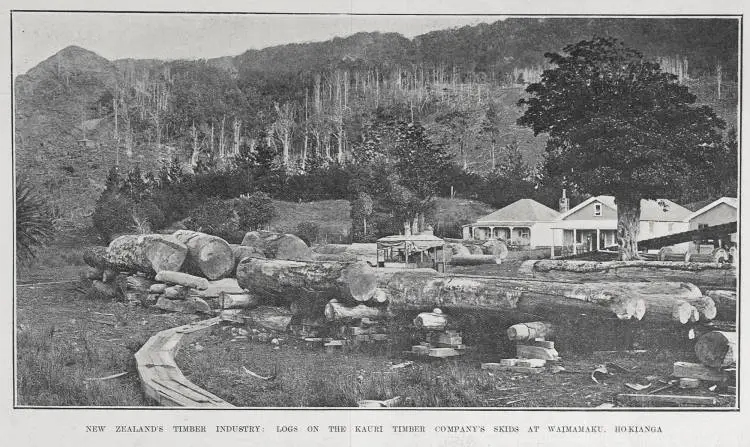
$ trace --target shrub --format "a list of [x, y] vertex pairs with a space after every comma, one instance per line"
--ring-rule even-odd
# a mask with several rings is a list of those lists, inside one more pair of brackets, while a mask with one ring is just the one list
[[36, 249], [45, 244], [52, 238], [54, 231], [51, 219], [46, 205], [40, 197], [26, 185], [22, 183], [16, 187], [16, 240], [17, 256], [20, 262], [27, 262], [34, 258]]
[[217, 197], [213, 197], [205, 200], [201, 205], [191, 211], [184, 223], [188, 229], [202, 232], [225, 238], [233, 239], [239, 229], [239, 218], [231, 203], [226, 202]]
[[311, 222], [303, 222], [298, 224], [295, 234], [299, 237], [309, 246], [319, 238], [320, 228], [318, 224]]
[[269, 224], [276, 215], [276, 209], [270, 196], [263, 192], [255, 192], [249, 195], [241, 197], [235, 201], [234, 208], [239, 218], [239, 227], [244, 230], [257, 230], [264, 226]]
[[129, 199], [120, 194], [116, 193], [114, 194], [103, 194], [97, 202], [92, 218], [94, 228], [99, 235], [107, 242], [111, 240], [115, 235], [132, 231], [134, 226], [133, 211], [135, 204]]

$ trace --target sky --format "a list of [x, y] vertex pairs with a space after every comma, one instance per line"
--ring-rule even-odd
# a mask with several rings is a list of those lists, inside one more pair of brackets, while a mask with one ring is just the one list
[[436, 30], [501, 20], [503, 16], [399, 16], [305, 15], [207, 14], [150, 14], [43, 12], [14, 12], [12, 18], [14, 74], [22, 74], [68, 45], [76, 45], [92, 51], [110, 60], [125, 58], [192, 59], [237, 55], [249, 49], [257, 49], [288, 43], [324, 41], [336, 36], [345, 36], [364, 31], [395, 32], [410, 37]]

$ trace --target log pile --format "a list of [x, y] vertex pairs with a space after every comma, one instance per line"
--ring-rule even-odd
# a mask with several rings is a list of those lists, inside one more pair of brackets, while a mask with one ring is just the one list
[[447, 323], [447, 318], [438, 307], [429, 312], [420, 313], [414, 320], [415, 327], [421, 331], [423, 341], [418, 345], [412, 346], [410, 353], [417, 356], [424, 356], [438, 358], [447, 358], [459, 356], [463, 354], [465, 349], [461, 333], [452, 329], [446, 329]]
[[525, 276], [556, 281], [591, 282], [624, 281], [666, 281], [691, 283], [702, 289], [736, 289], [736, 269], [730, 264], [724, 263], [684, 262], [684, 254], [679, 261], [610, 261], [606, 262], [563, 260], [535, 260], [525, 261], [519, 269], [519, 274]]

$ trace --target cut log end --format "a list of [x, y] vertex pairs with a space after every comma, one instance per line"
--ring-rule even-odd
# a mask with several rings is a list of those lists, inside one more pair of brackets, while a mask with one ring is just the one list
[[695, 352], [698, 359], [704, 365], [715, 368], [733, 366], [737, 360], [737, 334], [733, 332], [712, 331], [700, 336], [695, 345]]

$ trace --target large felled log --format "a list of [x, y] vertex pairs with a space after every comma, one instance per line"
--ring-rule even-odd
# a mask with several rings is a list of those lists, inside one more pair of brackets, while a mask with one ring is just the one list
[[649, 297], [646, 301], [646, 311], [644, 320], [650, 322], [654, 321], [661, 323], [666, 321], [681, 324], [686, 324], [689, 322], [695, 322], [700, 318], [697, 309], [692, 305], [683, 299], [674, 297], [669, 295], [643, 295]]
[[507, 329], [507, 333], [509, 340], [516, 341], [526, 341], [533, 340], [537, 338], [545, 338], [545, 339], [554, 337], [554, 326], [548, 322], [540, 322], [529, 322], [516, 324], [511, 326]]
[[449, 264], [454, 265], [460, 265], [464, 266], [469, 265], [494, 264], [500, 264], [502, 259], [493, 255], [483, 254], [479, 255], [452, 256], [450, 260]]
[[89, 266], [97, 269], [101, 271], [108, 267], [105, 257], [107, 251], [107, 247], [103, 246], [91, 246], [84, 249], [82, 257], [85, 263]]
[[246, 322], [248, 322], [266, 329], [276, 331], [283, 332], [287, 331], [291, 322], [292, 316], [289, 310], [281, 307], [265, 306], [260, 306], [246, 313]]
[[693, 263], [662, 261], [610, 261], [606, 262], [563, 260], [531, 260], [523, 262], [518, 271], [520, 275], [528, 276], [541, 279], [588, 282], [629, 281], [687, 282], [694, 284], [702, 289], [711, 288], [736, 288], [736, 270], [729, 264], [707, 263]]
[[307, 262], [271, 259], [246, 258], [239, 264], [236, 275], [240, 287], [248, 290], [268, 302], [278, 301], [290, 303], [302, 298], [311, 298], [323, 302], [336, 298], [342, 301], [359, 302], [366, 301], [372, 297], [377, 288], [377, 279], [374, 269], [365, 263]]
[[710, 290], [705, 293], [709, 297], [714, 301], [717, 311], [716, 319], [731, 321], [736, 321], [737, 303], [737, 294], [735, 291], [719, 290]]
[[234, 271], [235, 263], [235, 255], [228, 243], [223, 239], [213, 235], [187, 230], [179, 230], [174, 233], [174, 237], [187, 246], [187, 255], [183, 269], [183, 271], [196, 275], [203, 276], [211, 280], [215, 280], [220, 279], [229, 275]]
[[715, 319], [717, 315], [717, 309], [715, 303], [713, 299], [707, 296], [696, 297], [698, 298], [684, 297], [680, 298], [684, 300], [695, 307], [698, 312], [700, 317], [699, 321], [704, 322], [710, 321]]
[[331, 254], [321, 253], [312, 253], [312, 260], [319, 261], [324, 261], [347, 262], [353, 262], [357, 261], [356, 255], [348, 253]]
[[441, 275], [427, 269], [379, 273], [380, 285], [388, 293], [389, 305], [396, 307], [417, 308], [448, 307], [472, 309], [491, 309], [501, 311], [518, 311], [547, 318], [568, 319], [571, 314], [602, 318], [641, 319], [645, 311], [645, 304], [642, 298], [628, 289], [618, 289], [618, 283], [602, 284], [575, 284], [559, 282], [539, 281], [533, 279], [488, 277], [457, 275]]
[[267, 231], [253, 231], [247, 233], [242, 241], [241, 245], [246, 246], [255, 247], [264, 253], [267, 258], [283, 260], [290, 260], [307, 261], [312, 260], [312, 251], [303, 240], [296, 236], [291, 234], [284, 234]]
[[697, 341], [695, 345], [695, 352], [698, 359], [702, 364], [711, 367], [727, 367], [736, 365], [738, 353], [737, 348], [737, 332], [731, 332], [711, 331], [701, 336]]
[[173, 271], [162, 271], [156, 274], [156, 281], [171, 284], [173, 284], [195, 289], [204, 290], [208, 289], [209, 285], [209, 281], [206, 279], [186, 273]]
[[137, 271], [149, 274], [154, 274], [164, 270], [180, 270], [187, 255], [187, 247], [173, 236], [154, 234], [146, 235], [122, 235], [111, 242], [104, 256], [104, 260], [108, 266], [120, 271]]
[[222, 292], [218, 298], [218, 304], [220, 309], [239, 309], [256, 307], [259, 301], [257, 296], [247, 293], [228, 293]]
[[445, 314], [443, 314], [441, 310], [436, 308], [431, 312], [424, 312], [417, 315], [413, 322], [418, 329], [429, 330], [444, 330], [447, 324], [447, 319]]
[[688, 252], [685, 256], [684, 261], [688, 262], [721, 263], [728, 262], [729, 257], [727, 251], [720, 248], [716, 249], [709, 253], [694, 253]]
[[374, 319], [384, 319], [389, 317], [389, 314], [386, 308], [376, 307], [372, 307], [362, 304], [352, 307], [348, 307], [336, 300], [332, 300], [325, 306], [325, 316], [328, 321], [347, 321], [365, 318]]
[[256, 247], [246, 246], [235, 244], [229, 244], [234, 254], [235, 262], [235, 269], [239, 262], [243, 259], [249, 257], [255, 257], [264, 258], [266, 257], [262, 250]]

